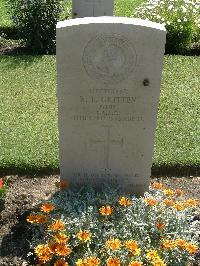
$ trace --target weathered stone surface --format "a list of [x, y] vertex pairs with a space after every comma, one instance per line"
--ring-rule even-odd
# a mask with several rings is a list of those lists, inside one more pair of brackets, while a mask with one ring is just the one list
[[92, 17], [105, 16], [112, 16], [113, 14], [114, 4], [114, 0], [73, 0], [72, 3], [72, 13], [74, 18]]
[[161, 74], [166, 32], [163, 26], [159, 24], [136, 19], [107, 17], [76, 19], [57, 23], [57, 65], [58, 87], [59, 125], [60, 157], [60, 164], [61, 178], [70, 180], [72, 184], [80, 185], [88, 181], [98, 187], [105, 180], [122, 184], [125, 191], [141, 194], [148, 188], [151, 169], [154, 141], [154, 134], [156, 125], [157, 110], [159, 99]]

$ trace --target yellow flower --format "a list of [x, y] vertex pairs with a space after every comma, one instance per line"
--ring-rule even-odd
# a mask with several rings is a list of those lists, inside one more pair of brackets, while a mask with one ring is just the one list
[[40, 209], [42, 212], [48, 213], [56, 208], [55, 207], [55, 206], [49, 203], [45, 203], [47, 204], [43, 204]]
[[83, 230], [85, 231], [80, 230], [76, 235], [77, 238], [82, 241], [85, 242], [89, 241], [91, 239], [91, 235], [92, 235], [89, 231]]
[[67, 261], [66, 263], [64, 259], [60, 259], [60, 260], [55, 261], [54, 266], [68, 266], [68, 265]]
[[84, 259], [78, 259], [78, 261], [76, 263], [77, 266], [99, 266], [100, 262], [99, 258], [95, 257], [88, 257]]
[[165, 195], [170, 196], [174, 195], [174, 191], [171, 189], [164, 189], [163, 192]]
[[176, 203], [175, 203], [172, 207], [178, 211], [182, 211], [185, 210], [186, 207], [185, 206], [182, 202], [178, 202]]
[[151, 250], [147, 252], [146, 258], [150, 260], [154, 260], [159, 257], [159, 256], [156, 250]]
[[130, 266], [142, 266], [144, 264], [142, 262], [136, 261], [132, 261], [127, 265]]
[[107, 206], [102, 206], [99, 210], [100, 214], [104, 216], [108, 216], [112, 214], [113, 210], [111, 206], [109, 205], [105, 205]]
[[188, 207], [195, 207], [199, 204], [199, 200], [197, 199], [189, 198], [189, 199], [185, 201], [185, 205]]
[[64, 233], [59, 233], [55, 235], [54, 234], [54, 238], [56, 242], [61, 243], [66, 243], [69, 239], [69, 237]]
[[106, 246], [107, 248], [112, 250], [116, 250], [120, 249], [121, 243], [122, 242], [118, 239], [115, 239], [113, 238], [111, 239], [106, 242]]
[[34, 250], [38, 258], [41, 262], [45, 263], [51, 260], [51, 259], [53, 255], [49, 247], [47, 246], [49, 245], [39, 245], [34, 249], [36, 250]]
[[51, 225], [49, 225], [48, 229], [51, 231], [57, 231], [64, 230], [65, 229], [65, 225], [63, 221], [59, 220], [55, 220]]
[[198, 252], [198, 246], [195, 245], [191, 243], [187, 243], [185, 247], [185, 248], [190, 254], [194, 254]]
[[146, 197], [145, 202], [148, 206], [153, 206], [157, 205], [157, 200], [153, 198], [147, 198]]
[[132, 240], [129, 240], [125, 241], [125, 245], [126, 249], [134, 255], [137, 256], [135, 255], [140, 255], [141, 251], [141, 250], [138, 245], [137, 242], [131, 239]]
[[150, 263], [152, 263], [152, 266], [167, 266], [167, 265], [164, 260], [163, 260], [159, 257], [158, 257]]
[[71, 252], [71, 248], [67, 245], [63, 243], [57, 243], [57, 245], [55, 251], [56, 254], [62, 256], [68, 256]]
[[170, 206], [174, 205], [174, 203], [173, 199], [169, 198], [165, 198], [167, 199], [163, 199], [165, 200], [163, 201], [165, 205]]
[[164, 223], [160, 222], [157, 222], [156, 225], [156, 227], [160, 230], [165, 228], [166, 227]]
[[153, 182], [151, 185], [152, 188], [157, 189], [161, 189], [165, 186], [161, 183], [159, 182]]
[[77, 266], [85, 266], [84, 260], [82, 259], [78, 259], [76, 263]]
[[122, 206], [127, 207], [131, 205], [132, 203], [132, 201], [125, 197], [120, 197], [120, 200], [119, 198], [118, 203]]
[[106, 260], [106, 266], [120, 266], [120, 259], [117, 257], [114, 258], [110, 257]]
[[171, 240], [164, 240], [161, 245], [161, 248], [166, 249], [174, 249], [176, 247], [177, 243], [175, 241]]
[[41, 214], [31, 214], [27, 217], [27, 221], [31, 223], [35, 223], [42, 224], [47, 223], [48, 219], [49, 218], [45, 215]]
[[152, 265], [155, 266], [167, 266], [164, 260], [162, 260], [159, 256], [157, 251], [155, 250], [150, 250], [147, 254], [146, 256], [148, 260], [150, 260]]

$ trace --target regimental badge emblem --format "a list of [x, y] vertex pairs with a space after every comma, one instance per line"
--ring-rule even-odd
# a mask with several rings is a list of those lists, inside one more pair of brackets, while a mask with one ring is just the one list
[[83, 65], [89, 77], [96, 80], [100, 81], [104, 83], [111, 84], [119, 83], [128, 78], [131, 74], [136, 65], [137, 58], [136, 51], [132, 43], [125, 37], [121, 35], [115, 34], [102, 34], [97, 36], [89, 41], [86, 46], [83, 53]]

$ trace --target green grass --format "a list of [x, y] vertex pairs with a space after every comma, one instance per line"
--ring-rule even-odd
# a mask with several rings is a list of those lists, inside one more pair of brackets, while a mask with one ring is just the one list
[[[133, 10], [143, 2], [146, 0], [115, 0], [114, 3], [115, 4], [114, 11], [114, 15], [117, 16], [124, 16], [129, 17], [133, 14]], [[6, 0], [0, 0], [0, 28], [10, 27], [13, 25], [9, 15], [7, 11], [8, 9], [8, 7], [6, 5]], [[70, 10], [72, 5], [72, 0], [69, 0], [67, 5]]]
[[[53, 171], [58, 169], [58, 143], [57, 120], [56, 81], [55, 56], [49, 56], [38, 57], [30, 56], [17, 56], [13, 57], [5, 56], [1, 56], [0, 61], [1, 70], [0, 83], [0, 145], [1, 149], [0, 156], [0, 170], [8, 173], [24, 171], [24, 172]], [[200, 57], [169, 56], [165, 56], [163, 78], [161, 92], [161, 99], [158, 118], [158, 124], [156, 136], [154, 159], [154, 169], [161, 171], [165, 168], [188, 171], [197, 170], [200, 160], [200, 144], [199, 140], [200, 128], [199, 113], [200, 91], [199, 87]]]
[[114, 15], [116, 16], [120, 16], [129, 17], [134, 14], [133, 13], [134, 9], [147, 0], [114, 0], [115, 5], [114, 10]]
[[6, 5], [6, 0], [0, 0], [0, 27], [2, 28], [6, 27], [10, 27], [12, 24], [11, 19], [10, 21], [10, 16], [7, 11], [8, 9]]

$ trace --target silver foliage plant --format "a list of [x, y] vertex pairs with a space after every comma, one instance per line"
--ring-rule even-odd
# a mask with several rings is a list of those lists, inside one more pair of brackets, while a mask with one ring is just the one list
[[[69, 256], [65, 256], [66, 265], [91, 265], [89, 264], [81, 264], [80, 260], [89, 257], [95, 257], [100, 259], [100, 264], [95, 265], [112, 265], [107, 262], [108, 257], [120, 258], [121, 265], [135, 265], [130, 262], [136, 261], [141, 262], [141, 265], [163, 265], [183, 266], [194, 260], [194, 254], [176, 246], [170, 249], [162, 248], [162, 243], [167, 240], [172, 241], [179, 239], [198, 245], [199, 229], [199, 221], [192, 221], [195, 214], [195, 207], [185, 207], [179, 211], [172, 206], [168, 206], [164, 203], [165, 199], [173, 199], [175, 203], [181, 206], [186, 206], [185, 201], [181, 197], [175, 198], [175, 192], [167, 189], [157, 189], [150, 187], [149, 191], [145, 193], [144, 197], [137, 198], [133, 195], [124, 195], [119, 187], [114, 188], [113, 186], [105, 185], [103, 190], [100, 192], [95, 191], [92, 187], [83, 187], [80, 191], [76, 192], [69, 190], [62, 190], [56, 193], [49, 202], [57, 208], [48, 214], [52, 222], [58, 219], [65, 223], [65, 228], [63, 232], [69, 237], [68, 243], [72, 251]], [[34, 234], [31, 246], [33, 249], [42, 244], [48, 243], [52, 237], [52, 232], [47, 231], [48, 225], [36, 225], [34, 228]], [[131, 239], [137, 242], [141, 252], [137, 255], [131, 256], [130, 252], [124, 248], [123, 243]], [[105, 245], [111, 239], [119, 239], [122, 244], [120, 248], [115, 250], [110, 249]], [[157, 251], [160, 260], [160, 264], [154, 264], [148, 258], [147, 254], [152, 251]], [[81, 231], [90, 232], [91, 236], [89, 240], [81, 243], [80, 239], [77, 238], [77, 233]], [[101, 215], [100, 210], [101, 206], [112, 206], [112, 212], [108, 215]], [[128, 200], [130, 204], [124, 205], [119, 203], [122, 197]], [[165, 226], [161, 229], [156, 226], [157, 223]], [[156, 204], [148, 204], [148, 200], [155, 202]], [[174, 194], [169, 198], [168, 193]], [[57, 265], [53, 263], [49, 265]]]

